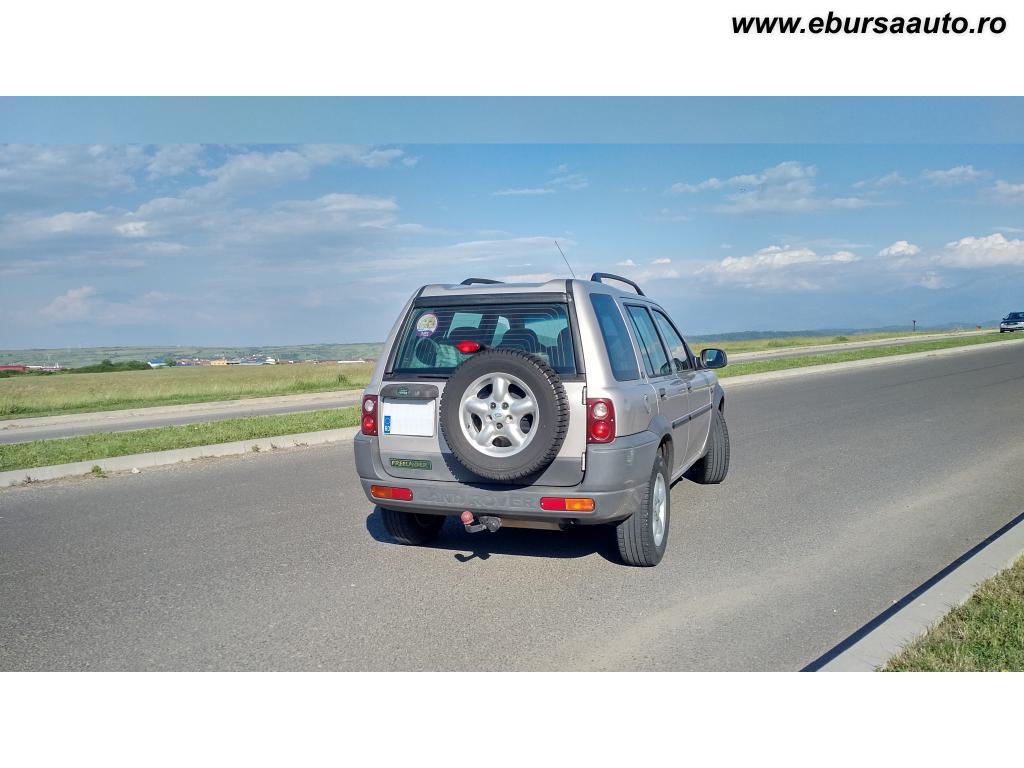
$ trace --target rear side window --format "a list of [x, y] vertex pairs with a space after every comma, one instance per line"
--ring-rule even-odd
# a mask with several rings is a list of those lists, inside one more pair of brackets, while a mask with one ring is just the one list
[[461, 342], [468, 341], [490, 348], [519, 349], [533, 354], [548, 364], [559, 374], [573, 376], [576, 372], [574, 348], [566, 303], [414, 307], [401, 336], [393, 370], [397, 374], [448, 374], [468, 357], [455, 347]]
[[640, 375], [634, 352], [625, 323], [613, 297], [606, 294], [591, 294], [591, 301], [605, 345], [614, 378], [619, 381], [630, 381], [639, 379]]
[[630, 304], [627, 308], [635, 329], [646, 369], [649, 376], [654, 377], [666, 376], [672, 374], [673, 370], [650, 315], [645, 307]]

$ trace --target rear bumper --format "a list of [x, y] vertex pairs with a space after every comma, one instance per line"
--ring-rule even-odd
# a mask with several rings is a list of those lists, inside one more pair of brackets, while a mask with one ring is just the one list
[[[639, 508], [650, 477], [659, 438], [652, 431], [617, 439], [610, 445], [593, 445], [588, 448], [586, 471], [582, 483], [572, 487], [531, 485], [517, 486], [395, 478], [386, 473], [380, 461], [375, 438], [357, 434], [354, 443], [356, 468], [365, 494], [372, 503], [381, 504], [370, 495], [370, 486], [375, 484], [406, 488], [412, 491], [413, 499], [408, 502], [389, 500], [383, 506], [393, 509], [445, 515], [458, 514], [466, 510], [512, 519], [543, 521], [574, 521], [581, 524], [606, 523], [626, 518]], [[549, 512], [539, 508], [542, 497], [583, 497], [595, 499], [595, 510], [589, 513]]]

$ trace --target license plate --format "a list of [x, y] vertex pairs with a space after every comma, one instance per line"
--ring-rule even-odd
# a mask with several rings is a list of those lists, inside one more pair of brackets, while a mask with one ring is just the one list
[[432, 400], [426, 401], [391, 400], [384, 398], [381, 413], [383, 421], [383, 434], [388, 435], [422, 436], [431, 438], [434, 434], [435, 422], [435, 408], [436, 402]]

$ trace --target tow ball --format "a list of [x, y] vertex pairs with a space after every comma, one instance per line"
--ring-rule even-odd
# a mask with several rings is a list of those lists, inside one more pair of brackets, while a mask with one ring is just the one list
[[493, 516], [480, 516], [478, 519], [471, 511], [464, 511], [460, 517], [465, 529], [469, 533], [476, 533], [486, 530], [493, 533], [500, 529], [502, 523], [501, 518]]

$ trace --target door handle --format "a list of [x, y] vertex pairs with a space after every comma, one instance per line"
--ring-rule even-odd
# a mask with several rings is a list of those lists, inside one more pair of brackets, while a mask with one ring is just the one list
[[667, 393], [665, 388], [659, 388], [659, 396], [661, 399], [665, 399], [667, 397]]

